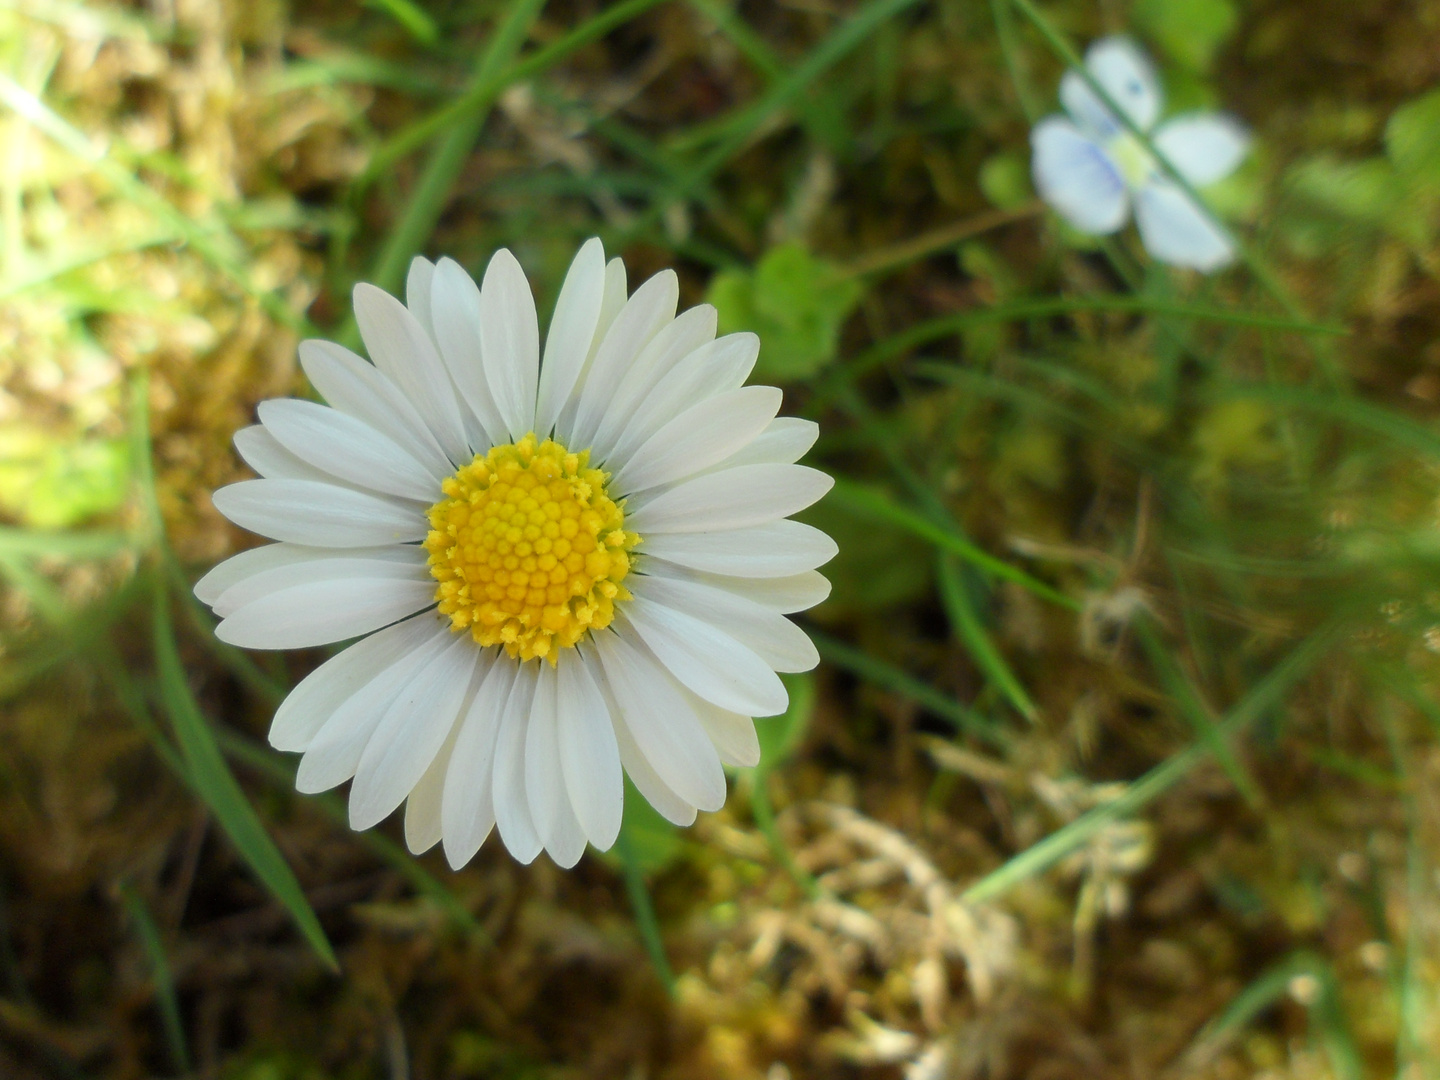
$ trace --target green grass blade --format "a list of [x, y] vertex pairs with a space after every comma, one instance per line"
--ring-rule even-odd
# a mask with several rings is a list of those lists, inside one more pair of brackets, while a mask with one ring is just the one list
[[833, 369], [822, 381], [806, 411], [814, 416], [833, 400], [841, 386], [922, 345], [959, 334], [963, 330], [990, 323], [1049, 318], [1084, 312], [1111, 312], [1120, 314], [1155, 315], [1266, 330], [1325, 335], [1348, 335], [1348, 328], [1304, 319], [1266, 315], [1210, 306], [1167, 301], [1145, 296], [1096, 296], [1020, 300], [946, 315], [921, 322], [870, 346], [851, 360]]
[[[730, 6], [711, 0], [688, 0], [690, 6], [700, 12], [716, 26], [754, 67], [772, 83], [785, 78], [785, 62], [773, 53], [766, 41], [752, 29]], [[832, 148], [843, 145], [848, 136], [842, 107], [833, 95], [817, 95], [801, 101], [800, 106], [807, 126], [818, 141]], [[679, 134], [671, 141], [670, 148], [676, 151], [684, 151], [700, 144], [696, 137], [703, 139], [710, 126], [702, 122]]]
[[938, 558], [938, 575], [942, 602], [951, 621], [952, 629], [964, 644], [970, 656], [985, 675], [1020, 714], [1033, 723], [1038, 718], [1038, 710], [1021, 683], [1011, 670], [988, 635], [973, 600], [965, 586], [959, 566], [953, 556], [943, 555]]
[[[471, 935], [487, 940], [490, 936], [453, 892], [431, 874], [406, 850], [375, 830], [366, 830], [352, 835], [404, 878], [415, 890], [441, 908], [456, 927]], [[222, 751], [233, 760], [253, 770], [282, 793], [293, 794], [295, 790], [295, 769], [286, 759], [236, 732], [218, 728], [215, 734]], [[329, 818], [349, 832], [348, 813], [343, 799], [332, 793], [306, 796], [306, 804], [316, 807]]]
[[665, 202], [655, 204], [628, 229], [628, 235], [637, 235], [649, 228], [659, 219], [668, 203], [682, 201], [694, 195], [776, 114], [792, 105], [818, 78], [868, 39], [881, 24], [915, 4], [919, 0], [871, 0], [836, 29], [756, 100], [735, 110], [719, 125], [714, 146], [681, 176], [666, 194]]
[[882, 689], [906, 698], [952, 723], [957, 729], [998, 747], [1008, 746], [1009, 739], [993, 722], [981, 716], [946, 694], [895, 666], [834, 639], [812, 628], [806, 628], [823, 659]]
[[822, 892], [814, 877], [796, 863], [777, 826], [768, 787], [768, 776], [782, 764], [804, 739], [813, 711], [816, 694], [814, 677], [807, 673], [783, 676], [789, 696], [787, 710], [783, 716], [763, 719], [760, 730], [761, 759], [751, 772], [749, 789], [752, 814], [756, 827], [765, 838], [779, 865], [807, 896], [816, 899]]
[[143, 899], [128, 881], [120, 885], [120, 895], [151, 969], [156, 997], [173, 1065], [182, 1076], [191, 1071], [190, 1057], [181, 1017], [173, 976], [159, 930]]
[[[1208, 746], [1198, 742], [1174, 755], [1128, 786], [1127, 790], [1115, 800], [1092, 809], [1020, 853], [967, 888], [961, 898], [968, 903], [990, 902], [1025, 880], [1048, 869], [1093, 838], [1112, 821], [1132, 816], [1187, 776], [1198, 765], [1210, 757]], [[1336, 634], [1331, 626], [1312, 634], [1273, 668], [1228, 714], [1218, 727], [1226, 736], [1240, 731], [1281, 700], [1285, 691], [1309, 670], [1328, 648]]]
[[[500, 78], [501, 71], [509, 66], [527, 38], [545, 0], [513, 0], [482, 54], [477, 66], [472, 86], [489, 90], [474, 101], [473, 106], [455, 119], [429, 159], [399, 221], [395, 225], [372, 266], [368, 280], [385, 291], [396, 292], [414, 255], [418, 253], [432, 232], [450, 198], [452, 188], [483, 127], [492, 103], [508, 83]], [[353, 314], [345, 335], [353, 335]]]
[[428, 13], [410, 0], [363, 0], [365, 6], [380, 10], [387, 14], [419, 43], [428, 48], [434, 47], [439, 41], [439, 29]]
[[193, 786], [244, 859], [276, 901], [284, 907], [316, 954], [334, 971], [340, 969], [336, 957], [299, 884], [226, 765], [207, 720], [201, 712], [185, 680], [171, 623], [167, 590], [158, 582], [154, 591], [153, 632], [162, 704], [171, 724]]
[[1248, 385], [1227, 388], [1216, 397], [1243, 397], [1270, 403], [1283, 408], [1292, 409], [1330, 418], [1349, 427], [1375, 434], [1413, 450], [1433, 456], [1440, 456], [1440, 431], [1409, 418], [1395, 408], [1370, 403], [1351, 396], [1330, 395], [1298, 387]]
[[1321, 956], [1306, 950], [1295, 952], [1264, 972], [1233, 998], [1223, 1011], [1204, 1026], [1182, 1058], [1182, 1065], [1187, 1073], [1203, 1071], [1215, 1056], [1240, 1037], [1259, 1016], [1290, 996], [1297, 979], [1313, 980], [1318, 995], [1309, 1004], [1312, 1025], [1318, 1028], [1337, 1075], [1342, 1080], [1358, 1080], [1363, 1074], [1359, 1055], [1341, 1010], [1335, 976]]
[[1131, 624], [1163, 688], [1252, 809], [1262, 809], [1266, 803], [1258, 786], [1235, 756], [1208, 707], [1148, 620], [1142, 615]]
[[933, 544], [942, 551], [958, 556], [987, 575], [1016, 583], [1039, 596], [1068, 609], [1078, 611], [1083, 607], [1081, 602], [1064, 594], [1022, 570], [987, 553], [969, 541], [935, 524], [919, 513], [897, 504], [887, 496], [875, 490], [846, 479], [838, 479], [828, 497], [852, 513], [895, 526]]
[[70, 532], [0, 527], [0, 552], [21, 554], [31, 557], [44, 555], [76, 559], [103, 559], [134, 548], [134, 539], [124, 533], [102, 530], [90, 532]]
[[610, 6], [550, 44], [541, 48], [498, 75], [472, 79], [467, 89], [448, 104], [397, 133], [378, 148], [355, 185], [362, 189], [387, 172], [400, 160], [456, 125], [467, 122], [477, 113], [484, 114], [505, 87], [537, 76], [584, 46], [602, 37], [657, 4], [662, 0], [625, 0]]
[[675, 978], [665, 950], [655, 909], [630, 837], [623, 826], [617, 838], [616, 848], [621, 860], [625, 886], [641, 939], [658, 976], [668, 995], [674, 998], [676, 991]]

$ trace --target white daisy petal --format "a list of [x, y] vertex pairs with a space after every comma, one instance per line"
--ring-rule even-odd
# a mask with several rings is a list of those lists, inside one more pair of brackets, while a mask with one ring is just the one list
[[447, 473], [432, 473], [393, 441], [360, 420], [330, 407], [294, 399], [262, 401], [257, 410], [263, 425], [284, 448], [308, 464], [344, 481], [385, 494], [431, 503], [440, 496], [440, 483]]
[[699, 618], [722, 631], [755, 653], [775, 672], [798, 672], [812, 670], [819, 662], [819, 656], [808, 636], [793, 623], [777, 612], [732, 592], [701, 583], [642, 575], [629, 579], [632, 593], [673, 611]]
[[615, 474], [613, 481], [619, 492], [637, 492], [682, 479], [723, 461], [759, 436], [774, 418], [782, 403], [783, 394], [777, 387], [751, 386], [728, 392], [702, 402], [682, 412], [647, 440]]
[[[1148, 131], [1160, 114], [1163, 97], [1154, 67], [1141, 49], [1125, 37], [1108, 37], [1095, 42], [1087, 51], [1085, 61], [1088, 72], [1137, 127]], [[1073, 119], [1094, 134], [1107, 138], [1123, 130], [1114, 115], [1077, 72], [1070, 71], [1062, 79], [1060, 91], [1062, 104]]]
[[1150, 254], [1159, 261], [1208, 273], [1220, 268], [1233, 260], [1236, 253], [1230, 241], [1184, 191], [1167, 181], [1158, 180], [1146, 185], [1136, 194], [1136, 218], [1142, 241]]
[[583, 244], [573, 261], [562, 284], [546, 339], [539, 377], [535, 430], [542, 437], [550, 433], [581, 376], [595, 340], [605, 294], [605, 265], [603, 245], [597, 237]]
[[412, 261], [408, 270], [406, 286], [406, 307], [430, 336], [434, 339], [434, 332], [431, 319], [431, 287], [436, 266], [424, 257], [416, 256]]
[[299, 352], [302, 366], [310, 381], [332, 407], [364, 422], [402, 447], [433, 475], [445, 475], [453, 466], [416, 408], [385, 374], [356, 354], [330, 342], [312, 340], [300, 343]]
[[630, 418], [609, 457], [623, 462], [643, 443], [680, 410], [722, 392], [740, 387], [748, 377], [758, 358], [759, 340], [753, 333], [744, 332], [725, 336], [698, 348], [680, 360], [649, 392]]
[[639, 749], [664, 784], [684, 801], [703, 810], [716, 810], [723, 804], [726, 791], [724, 772], [716, 750], [688, 702], [652, 656], [624, 640], [620, 635], [601, 633], [594, 640], [608, 684]]
[[670, 788], [648, 762], [638, 745], [610, 686], [593, 640], [579, 644], [577, 651], [584, 659], [604, 700], [615, 737], [624, 774], [629, 777], [636, 789], [662, 817], [676, 825], [687, 826], [693, 823], [697, 814], [696, 807], [684, 800]]
[[604, 290], [599, 317], [586, 359], [567, 402], [563, 405], [555, 425], [556, 434], [562, 441], [572, 439], [575, 421], [586, 380], [594, 359], [610, 328], [628, 300], [626, 269], [618, 256], [605, 265]]
[[493, 770], [493, 798], [496, 821], [502, 841], [513, 857], [523, 865], [532, 862], [543, 846], [530, 815], [526, 796], [524, 757], [531, 705], [534, 699], [539, 665], [520, 664], [501, 717], [495, 750]]
[[819, 425], [813, 421], [794, 417], [775, 417], [758, 437], [719, 464], [716, 469], [729, 468], [747, 464], [792, 464], [800, 460], [811, 448], [818, 438]]
[[217, 639], [239, 647], [268, 650], [308, 648], [359, 637], [406, 617], [434, 603], [434, 581], [384, 578], [368, 574], [309, 582], [273, 592], [237, 608], [216, 626]]
[[460, 723], [455, 723], [441, 748], [406, 799], [404, 822], [404, 834], [407, 847], [412, 854], [421, 854], [438, 844], [443, 836], [442, 805], [444, 782], [460, 727]]
[[1226, 177], [1237, 167], [1249, 149], [1251, 137], [1246, 127], [1233, 117], [1223, 114], [1197, 113], [1173, 117], [1160, 126], [1154, 136], [1155, 147], [1189, 183], [1197, 187], [1213, 183]]
[[417, 410], [451, 462], [462, 463], [471, 458], [461, 413], [457, 405], [453, 386], [430, 335], [404, 305], [384, 291], [366, 283], [356, 284], [353, 294], [354, 313], [365, 345], [376, 367], [397, 385]]
[[646, 535], [639, 550], [646, 555], [701, 571], [756, 578], [775, 578], [792, 576], [825, 564], [838, 553], [838, 547], [828, 535], [806, 524], [789, 520], [778, 520], [747, 528], [719, 531]]
[[395, 500], [334, 485], [304, 480], [264, 479], [238, 482], [213, 492], [215, 509], [235, 524], [272, 539], [311, 546], [358, 547], [423, 540], [429, 528], [423, 513]]
[[575, 866], [583, 854], [587, 843], [585, 834], [567, 799], [560, 804], [554, 834], [550, 843], [545, 846], [547, 851], [556, 865], [562, 869], [569, 869]]
[[663, 533], [692, 533], [745, 528], [784, 518], [818, 501], [833, 485], [833, 478], [806, 466], [759, 464], [738, 467], [690, 479], [641, 503], [632, 518], [627, 514], [627, 526], [645, 536]]
[[627, 273], [623, 260], [616, 256], [607, 263], [605, 269], [604, 290], [600, 314], [591, 347], [592, 357], [629, 298]]
[[445, 782], [441, 808], [444, 850], [450, 866], [457, 869], [469, 862], [495, 826], [493, 786], [496, 741], [506, 703], [514, 684], [517, 667], [506, 658], [495, 656], [496, 650], [487, 650], [482, 655], [488, 658], [488, 671], [460, 725]]
[[482, 353], [480, 289], [466, 271], [454, 259], [444, 258], [437, 264], [431, 292], [432, 323], [443, 361], [470, 413], [483, 432], [483, 439], [472, 439], [473, 449], [481, 450], [506, 439], [506, 427], [487, 382]]
[[1032, 172], [1035, 185], [1042, 199], [1079, 231], [1091, 235], [1107, 235], [1123, 227], [1129, 212], [1129, 200], [1124, 180], [1118, 168], [1102, 148], [1064, 118], [1056, 116], [1043, 119], [1032, 131]]
[[753, 767], [760, 762], [761, 750], [753, 718], [724, 710], [684, 689], [687, 699], [715, 747], [723, 764], [732, 767]]
[[560, 826], [562, 804], [569, 805], [560, 764], [557, 730], [557, 677], [555, 669], [542, 662], [537, 671], [535, 695], [531, 705], [524, 752], [525, 794], [531, 820], [543, 846], [550, 847]]
[[613, 450], [636, 410], [657, 383], [688, 355], [714, 339], [719, 315], [713, 305], [703, 304], [682, 313], [660, 331], [643, 350], [622, 378], [602, 420], [592, 447], [592, 455], [598, 460], [605, 460]]
[[652, 559], [645, 562], [644, 571], [649, 576], [670, 578], [683, 581], [694, 581], [733, 593], [783, 614], [805, 611], [823, 602], [830, 594], [831, 584], [822, 574], [813, 570], [785, 577], [761, 578], [722, 575], [698, 571]]
[[264, 479], [289, 479], [308, 480], [325, 483], [336, 483], [337, 478], [307, 463], [288, 450], [263, 425], [258, 424], [237, 430], [232, 441], [240, 456], [251, 469]]
[[354, 775], [367, 745], [389, 708], [423, 673], [431, 661], [453, 642], [453, 636], [440, 621], [423, 616], [418, 621], [428, 623], [428, 635], [391, 663], [381, 669], [335, 709], [311, 738], [302, 757], [296, 779], [297, 790], [307, 794], [324, 791], [348, 780]]
[[480, 655], [465, 635], [453, 635], [444, 648], [391, 704], [368, 743], [357, 767], [349, 798], [349, 817], [352, 828], [363, 830], [381, 822], [405, 800], [433, 761], [458, 718]]
[[220, 563], [198, 581], [194, 587], [194, 596], [213, 608], [220, 596], [233, 586], [250, 577], [284, 566], [355, 553], [356, 549], [332, 549], [308, 547], [290, 544], [269, 544], [245, 550]]
[[442, 625], [430, 613], [423, 613], [371, 635], [344, 650], [315, 669], [295, 687], [277, 709], [268, 736], [272, 746], [281, 751], [302, 752], [307, 750], [314, 737], [340, 706], [378, 677], [388, 666], [398, 663], [417, 647], [437, 637]]
[[[211, 604], [216, 614], [225, 617], [244, 605], [269, 594], [320, 580], [366, 578], [423, 581], [434, 583], [426, 565], [426, 553], [415, 545], [404, 545], [351, 549], [304, 548], [294, 545], [269, 545], [283, 551], [270, 559], [271, 565], [259, 566], [225, 588]], [[292, 552], [319, 553], [318, 558], [284, 554], [286, 549]]]
[[572, 807], [562, 767], [558, 728], [559, 700], [556, 669], [541, 663], [526, 742], [525, 759], [527, 800], [536, 829], [553, 861], [562, 868], [572, 868], [582, 855], [586, 844], [585, 834]]
[[611, 324], [584, 377], [572, 430], [565, 432], [568, 445], [588, 446], [592, 444], [605, 411], [630, 365], [664, 326], [674, 319], [678, 297], [678, 279], [673, 271], [665, 270], [653, 276], [632, 295]]
[[509, 250], [502, 248], [493, 255], [486, 269], [480, 292], [480, 326], [481, 350], [487, 384], [510, 436], [518, 440], [534, 427], [539, 366], [539, 341], [538, 322], [532, 293], [522, 268]]
[[589, 841], [600, 851], [608, 850], [614, 843], [621, 825], [623, 794], [622, 768], [615, 733], [606, 704], [585, 659], [577, 653], [572, 663], [569, 657], [557, 666], [557, 732], [560, 760], [566, 787], [575, 816]]
[[644, 600], [638, 595], [625, 606], [625, 623], [616, 623], [636, 631], [654, 655], [679, 682], [703, 698], [725, 709], [753, 716], [771, 716], [785, 712], [789, 695], [773, 669], [751, 650], [720, 629], [696, 616]]
[[676, 825], [684, 827], [693, 824], [697, 815], [696, 807], [687, 802], [669, 788], [644, 756], [618, 708], [612, 708], [612, 719], [623, 769], [639, 792], [662, 817]]

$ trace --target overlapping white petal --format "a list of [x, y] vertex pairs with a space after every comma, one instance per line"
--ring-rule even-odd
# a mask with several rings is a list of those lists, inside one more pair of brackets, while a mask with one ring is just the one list
[[1032, 166], [1036, 189], [1044, 200], [1055, 209], [1075, 228], [1088, 234], [1103, 235], [1115, 232], [1123, 226], [1128, 216], [1129, 200], [1124, 179], [1105, 150], [1064, 117], [1050, 117], [1040, 122], [1032, 131]]
[[1213, 271], [1233, 260], [1235, 252], [1232, 243], [1190, 196], [1172, 183], [1158, 180], [1138, 192], [1136, 198], [1136, 223], [1146, 247], [1154, 257], [1164, 262], [1205, 272]]
[[[1136, 126], [1146, 130], [1156, 122], [1163, 105], [1163, 96], [1155, 70], [1149, 59], [1133, 41], [1123, 37], [1102, 38], [1090, 46], [1085, 57], [1085, 67], [1090, 75]], [[1077, 71], [1066, 72], [1061, 82], [1060, 97], [1066, 111], [1089, 131], [1101, 137], [1108, 137], [1121, 129], [1113, 113]]]
[[[830, 538], [787, 517], [823, 496], [831, 480], [797, 463], [819, 434], [813, 422], [777, 416], [780, 390], [745, 386], [760, 344], [751, 333], [715, 339], [716, 312], [704, 304], [677, 317], [678, 279], [665, 270], [628, 296], [624, 266], [593, 240], [580, 249], [563, 284], [542, 354], [535, 307], [520, 265], [507, 250], [493, 256], [480, 286], [452, 259], [412, 261], [403, 303], [370, 286], [356, 287], [356, 318], [373, 364], [330, 342], [303, 343], [301, 363], [329, 406], [292, 399], [262, 403], [259, 424], [236, 434], [237, 448], [262, 478], [217, 490], [215, 507], [235, 523], [279, 542], [235, 555], [201, 578], [195, 593], [220, 616], [219, 637], [247, 648], [299, 648], [361, 638], [307, 675], [276, 712], [270, 736], [276, 748], [303, 753], [296, 787], [313, 793], [350, 781], [350, 823], [368, 829], [405, 803], [405, 842], [416, 853], [440, 844], [455, 868], [468, 862], [494, 830], [514, 858], [529, 863], [542, 849], [560, 866], [573, 866], [588, 844], [604, 850], [621, 830], [625, 774], [665, 818], [683, 825], [725, 801], [725, 766], [753, 766], [760, 756], [753, 718], [782, 712], [788, 695], [776, 672], [809, 670], [819, 659], [807, 636], [786, 615], [824, 600], [829, 585], [816, 569], [836, 553]], [[458, 465], [531, 431], [590, 454], [625, 507], [625, 527], [642, 535], [614, 622], [547, 664], [480, 647], [434, 612], [436, 585], [424, 547], [429, 511]]]
[[1248, 130], [1234, 118], [1223, 114], [1187, 114], [1167, 120], [1155, 133], [1154, 140], [1156, 148], [1192, 186], [1203, 186], [1223, 179], [1236, 169], [1248, 151], [1252, 139]]

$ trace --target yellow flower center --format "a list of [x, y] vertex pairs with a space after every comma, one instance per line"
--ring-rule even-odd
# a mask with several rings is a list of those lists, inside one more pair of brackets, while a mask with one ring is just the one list
[[587, 630], [606, 628], [614, 618], [614, 601], [631, 598], [621, 583], [631, 568], [630, 554], [640, 537], [623, 529], [624, 511], [606, 492], [607, 473], [588, 465], [589, 450], [574, 454], [549, 438], [540, 444], [533, 432], [514, 443], [497, 446], [461, 468], [441, 485], [445, 497], [429, 509], [430, 531], [424, 543], [431, 573], [438, 582], [436, 600], [456, 633], [467, 629], [480, 646], [500, 644], [521, 661], [543, 656], [554, 665], [562, 648], [575, 646]]
[[1158, 162], [1139, 139], [1129, 132], [1123, 132], [1110, 139], [1105, 148], [1127, 185], [1133, 190], [1137, 190], [1160, 172]]

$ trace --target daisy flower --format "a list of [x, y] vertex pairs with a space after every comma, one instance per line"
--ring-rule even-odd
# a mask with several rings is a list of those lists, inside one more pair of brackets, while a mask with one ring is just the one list
[[[1133, 209], [1140, 236], [1148, 252], [1159, 261], [1206, 272], [1214, 271], [1234, 259], [1234, 245], [1195, 201], [1165, 173], [1153, 155], [1117, 118], [1077, 72], [1069, 71], [1061, 82], [1060, 99], [1068, 116], [1054, 115], [1041, 120], [1032, 131], [1032, 174], [1041, 197], [1078, 231], [1092, 235], [1109, 235], [1123, 227]], [[1232, 117], [1217, 112], [1179, 115], [1155, 127], [1164, 101], [1156, 74], [1146, 55], [1128, 39], [1113, 36], [1094, 43], [1085, 55], [1088, 72], [1136, 127], [1148, 134], [1155, 148], [1193, 188], [1208, 185], [1228, 176], [1245, 156], [1250, 139], [1246, 128]]]
[[216, 636], [247, 649], [295, 649], [361, 638], [303, 679], [277, 710], [269, 736], [275, 748], [302, 753], [296, 787], [315, 793], [350, 780], [349, 823], [369, 829], [406, 801], [405, 837], [417, 854], [440, 842], [452, 867], [466, 864], [495, 827], [514, 858], [529, 863], [543, 847], [559, 866], [574, 866], [588, 843], [607, 850], [620, 830], [624, 773], [665, 818], [682, 825], [725, 801], [724, 765], [753, 766], [760, 754], [752, 717], [783, 713], [788, 695], [777, 673], [810, 670], [819, 660], [811, 640], [785, 616], [823, 601], [830, 587], [816, 569], [837, 552], [829, 536], [787, 517], [818, 500], [833, 483], [823, 472], [795, 464], [819, 433], [812, 421], [778, 417], [780, 389], [743, 385], [759, 354], [753, 333], [716, 337], [716, 309], [705, 304], [677, 315], [678, 277], [666, 269], [627, 296], [625, 267], [594, 238], [581, 248], [565, 278], [541, 356], [536, 308], [521, 266], [507, 249], [494, 254], [479, 287], [454, 260], [412, 262], [404, 303], [367, 283], [355, 287], [354, 312], [372, 363], [329, 341], [304, 341], [299, 351], [304, 372], [329, 405], [288, 398], [260, 403], [258, 424], [236, 433], [237, 451], [261, 477], [216, 490], [213, 503], [231, 522], [276, 541], [225, 560], [196, 584], [196, 595], [222, 617]]

